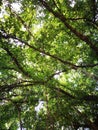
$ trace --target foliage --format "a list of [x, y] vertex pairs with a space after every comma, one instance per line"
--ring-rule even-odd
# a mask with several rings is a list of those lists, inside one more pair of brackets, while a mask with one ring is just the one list
[[20, 126], [20, 130], [24, 128], [28, 130], [60, 130], [64, 129], [65, 130], [70, 129], [75, 130], [81, 127], [87, 127], [94, 130], [98, 130], [98, 62], [98, 0], [31, 0], [2, 0], [0, 3], [0, 71], [0, 130], [17, 130]]

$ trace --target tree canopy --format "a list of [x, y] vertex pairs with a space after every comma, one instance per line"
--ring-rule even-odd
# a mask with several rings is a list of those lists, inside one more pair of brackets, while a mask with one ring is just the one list
[[91, 130], [98, 130], [98, 0], [1, 0], [0, 3], [0, 130], [23, 130], [24, 128], [27, 130], [76, 130], [79, 128], [88, 128]]

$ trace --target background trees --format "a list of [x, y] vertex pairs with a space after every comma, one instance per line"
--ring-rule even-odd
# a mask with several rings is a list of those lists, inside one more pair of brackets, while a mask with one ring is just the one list
[[[8, 1], [6, 0], [2, 0], [0, 4], [1, 5], [0, 24], [0, 83], [0, 101], [1, 99], [0, 108], [0, 128], [3, 130], [13, 130], [26, 128], [28, 130], [34, 129], [35, 130], [48, 130], [77, 129], [80, 127], [85, 128], [87, 127], [94, 130], [98, 130], [98, 72], [98, 44], [97, 46], [98, 38], [98, 1], [90, 0], [46, 0], [48, 1], [42, 0], [20, 0], [12, 0]], [[38, 106], [42, 104], [40, 109]]]

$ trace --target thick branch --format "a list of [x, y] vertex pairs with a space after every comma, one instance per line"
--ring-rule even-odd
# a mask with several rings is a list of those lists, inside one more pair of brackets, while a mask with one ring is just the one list
[[21, 83], [16, 83], [8, 85], [1, 85], [0, 88], [1, 93], [2, 92], [7, 91], [7, 92], [12, 90], [13, 89], [21, 87], [26, 87], [40, 84], [42, 85], [46, 82], [42, 81], [33, 81], [35, 82], [28, 83], [24, 82], [24, 83], [19, 82]]
[[[23, 43], [28, 46], [34, 50], [46, 55], [50, 56], [51, 58], [56, 59], [56, 60], [61, 62], [62, 63], [71, 67], [71, 68], [77, 70], [75, 69], [81, 68], [85, 68], [98, 66], [98, 63], [94, 64], [82, 65], [76, 65], [68, 61], [66, 61], [62, 59], [55, 55], [50, 54], [50, 53], [43, 50], [39, 48], [36, 48], [35, 46], [28, 44], [28, 42], [21, 40], [23, 39], [18, 38], [14, 35], [10, 34], [3, 35], [1, 32], [0, 35], [1, 39], [3, 37], [5, 39], [11, 39], [9, 38], [15, 39], [22, 43]], [[6, 48], [4, 48], [11, 57], [16, 64], [20, 71], [21, 70], [25, 75], [29, 76], [30, 75], [26, 72], [24, 70], [21, 65], [20, 65], [18, 61], [9, 50], [9, 49], [5, 47]]]
[[95, 46], [94, 43], [91, 42], [91, 40], [89, 40], [89, 38], [76, 30], [76, 29], [69, 24], [66, 19], [64, 15], [60, 13], [53, 10], [48, 4], [49, 3], [45, 3], [47, 2], [43, 0], [39, 0], [46, 9], [50, 12], [63, 23], [66, 27], [80, 39], [88, 44], [93, 51], [98, 55], [98, 47]]
[[73, 99], [77, 98], [68, 92], [63, 90], [64, 89], [58, 88], [54, 88], [55, 90], [59, 92], [72, 99]]
[[12, 59], [13, 60], [15, 64], [18, 68], [25, 76], [30, 77], [29, 73], [25, 71], [21, 65], [18, 60], [11, 52], [8, 48], [9, 47], [3, 46], [3, 48], [8, 54]]
[[94, 130], [98, 130], [98, 127], [90, 120], [89, 120], [85, 114], [81, 112], [76, 108], [75, 109], [80, 116], [84, 118], [89, 126]]
[[85, 101], [89, 102], [88, 101], [94, 102], [98, 102], [98, 96], [96, 95], [84, 95], [81, 97], [77, 97], [66, 91], [60, 88], [54, 88], [55, 90], [63, 94], [71, 99], [75, 99], [77, 101], [82, 101], [80, 102]]

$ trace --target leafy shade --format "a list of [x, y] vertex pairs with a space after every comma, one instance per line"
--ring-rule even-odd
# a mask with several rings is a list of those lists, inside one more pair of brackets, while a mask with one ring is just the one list
[[26, 129], [27, 130], [76, 130], [81, 127], [82, 129], [88, 128], [91, 130], [98, 130], [98, 0], [35, 0], [8, 0], [1, 0], [0, 5], [0, 130], [16, 130], [20, 128], [20, 130]]

